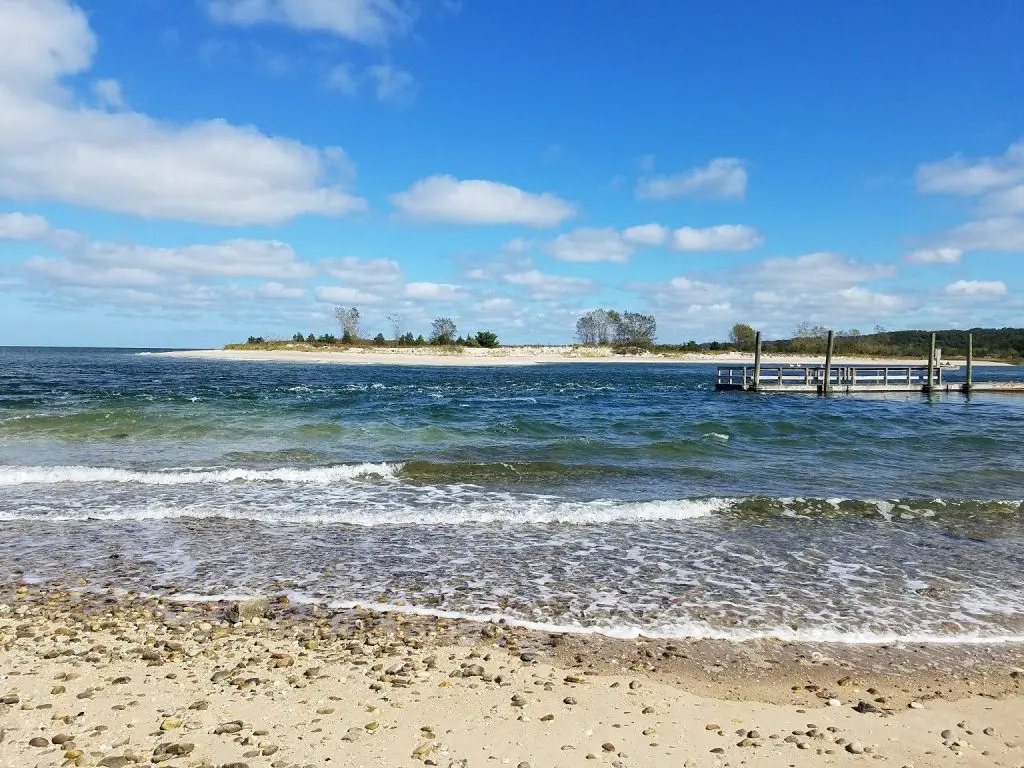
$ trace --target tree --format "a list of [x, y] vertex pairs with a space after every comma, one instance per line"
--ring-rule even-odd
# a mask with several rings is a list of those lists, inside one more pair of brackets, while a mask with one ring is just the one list
[[437, 345], [452, 345], [457, 329], [454, 319], [447, 317], [438, 317], [432, 323], [431, 328], [430, 343]]
[[579, 343], [585, 345], [599, 345], [608, 344], [611, 340], [611, 331], [613, 323], [613, 318], [618, 317], [618, 313], [597, 308], [586, 313], [577, 320], [576, 327], [576, 338]]
[[314, 343], [316, 342], [316, 338], [314, 334], [310, 333], [306, 338], [305, 341], [308, 343]]
[[387, 343], [383, 333], [378, 333], [373, 340], [375, 345], [379, 346], [383, 346]]
[[304, 335], [300, 332], [297, 333], [292, 336], [292, 341], [301, 343], [301, 342], [305, 341]]
[[393, 334], [393, 339], [397, 342], [402, 338], [404, 323], [402, 316], [397, 313], [389, 313], [385, 315], [385, 319], [390, 323]]
[[475, 337], [476, 342], [480, 347], [489, 348], [496, 348], [500, 346], [500, 344], [497, 336], [494, 332], [488, 331], [479, 331]]
[[755, 350], [756, 342], [756, 332], [750, 325], [738, 323], [732, 327], [729, 335], [729, 339], [731, 344], [741, 351], [749, 352]]
[[628, 311], [621, 314], [614, 312], [609, 312], [609, 317], [613, 325], [615, 342], [620, 345], [643, 347], [649, 347], [653, 345], [655, 340], [657, 324], [655, 316]]
[[345, 308], [340, 306], [336, 306], [334, 312], [336, 320], [342, 331], [342, 339], [348, 338], [347, 344], [357, 340], [359, 336], [360, 313], [357, 307]]

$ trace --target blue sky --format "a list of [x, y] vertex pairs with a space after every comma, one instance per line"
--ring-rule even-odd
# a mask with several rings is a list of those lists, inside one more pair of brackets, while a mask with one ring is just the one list
[[598, 306], [650, 311], [658, 317], [661, 342], [723, 338], [734, 322], [747, 322], [782, 337], [804, 320], [839, 328], [926, 328], [1024, 324], [1024, 54], [1015, 33], [1024, 27], [1024, 5], [1006, 2], [716, 3], [415, 0], [0, 0], [0, 344], [207, 346], [247, 337], [331, 332], [334, 304], [360, 306], [364, 333], [390, 332], [389, 313], [415, 333], [426, 332], [433, 316], [453, 316], [462, 330], [494, 329], [505, 342], [569, 342], [577, 315]]

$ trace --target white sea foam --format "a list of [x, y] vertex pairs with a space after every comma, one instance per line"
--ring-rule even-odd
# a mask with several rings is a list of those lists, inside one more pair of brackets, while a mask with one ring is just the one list
[[[382, 503], [380, 499], [367, 498], [346, 504], [326, 504], [300, 500], [292, 502], [285, 501], [249, 506], [223, 506], [207, 501], [170, 506], [159, 502], [138, 506], [116, 505], [67, 509], [55, 514], [30, 511], [0, 512], [0, 521], [30, 520], [43, 523], [59, 523], [81, 521], [131, 522], [187, 519], [214, 519], [243, 520], [268, 524], [280, 523], [372, 526], [393, 525], [444, 526], [475, 524], [563, 524], [578, 525], [659, 521], [678, 521], [706, 517], [729, 507], [735, 500], [714, 498], [631, 502], [600, 500], [585, 502], [564, 501], [551, 497], [517, 497], [510, 494], [484, 494], [476, 498], [450, 498], [448, 504], [420, 506], [397, 503]], [[426, 486], [416, 492], [427, 494], [438, 489]]]
[[272, 470], [187, 468], [159, 471], [143, 471], [106, 467], [68, 466], [0, 466], [0, 486], [11, 486], [29, 484], [91, 483], [132, 483], [146, 485], [221, 484], [240, 482], [275, 482], [325, 484], [371, 476], [393, 478], [402, 468], [402, 464], [376, 463], [358, 464], [309, 468], [281, 468]]
[[[326, 607], [337, 610], [360, 609], [407, 615], [424, 616], [482, 623], [499, 623], [535, 631], [566, 634], [596, 635], [619, 639], [701, 639], [740, 642], [769, 639], [790, 642], [874, 645], [900, 643], [925, 644], [991, 644], [1024, 643], [1024, 635], [969, 633], [951, 635], [928, 632], [893, 632], [855, 631], [826, 627], [812, 627], [795, 630], [787, 626], [766, 628], [757, 630], [713, 627], [700, 622], [688, 621], [644, 626], [632, 624], [591, 625], [530, 620], [499, 612], [468, 612], [439, 609], [413, 605], [346, 600], [326, 602]], [[227, 601], [245, 599], [253, 595], [241, 592], [207, 595], [195, 593], [174, 595], [169, 598], [181, 602]], [[291, 604], [320, 605], [323, 601], [295, 592], [287, 592]]]

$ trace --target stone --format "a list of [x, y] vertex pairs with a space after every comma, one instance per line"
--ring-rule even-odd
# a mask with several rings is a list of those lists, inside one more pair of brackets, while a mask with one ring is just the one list
[[615, 746], [611, 743], [607, 742], [602, 745], [602, 750], [606, 752], [615, 752]]
[[221, 735], [226, 734], [230, 735], [239, 733], [243, 729], [243, 725], [242, 721], [232, 721], [220, 724], [214, 729], [214, 735]]
[[563, 703], [567, 705], [573, 705], [577, 704], [577, 700], [573, 697], [569, 696], [571, 697], [566, 697], [563, 699]]
[[34, 737], [28, 742], [30, 746], [40, 748], [50, 746], [50, 741], [43, 737]]
[[924, 705], [917, 701], [911, 701], [908, 706], [909, 708], [914, 709], [924, 709]]
[[549, 713], [542, 716], [540, 719], [543, 722], [549, 722], [554, 720], [555, 716], [554, 715]]
[[232, 604], [227, 611], [226, 618], [233, 623], [237, 623], [265, 617], [269, 609], [269, 602], [268, 598], [264, 596], [238, 601]]
[[133, 763], [123, 756], [110, 756], [102, 759], [98, 764], [102, 768], [125, 768]]
[[853, 741], [845, 746], [846, 751], [852, 754], [863, 754], [865, 751], [864, 747], [858, 741]]
[[164, 732], [181, 728], [182, 722], [179, 718], [175, 718], [167, 718], [161, 723], [160, 730]]
[[481, 677], [485, 674], [485, 670], [483, 666], [476, 664], [469, 665], [462, 669], [462, 677]]
[[523, 651], [520, 655], [520, 660], [524, 662], [530, 662], [535, 661], [537, 657], [537, 652], [530, 650], [526, 650], [528, 651]]

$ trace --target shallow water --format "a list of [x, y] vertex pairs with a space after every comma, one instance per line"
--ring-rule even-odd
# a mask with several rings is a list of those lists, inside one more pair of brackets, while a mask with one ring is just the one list
[[[1024, 639], [1024, 452], [1021, 448], [1024, 397], [894, 395], [867, 397], [756, 396], [713, 392], [713, 367], [597, 364], [473, 369], [303, 365], [170, 359], [123, 350], [0, 349], [0, 569], [42, 580], [85, 574], [96, 584], [203, 596], [285, 590], [295, 599], [336, 604], [371, 603], [629, 635], [940, 641]], [[990, 369], [983, 377], [1024, 379], [1021, 369]]]

